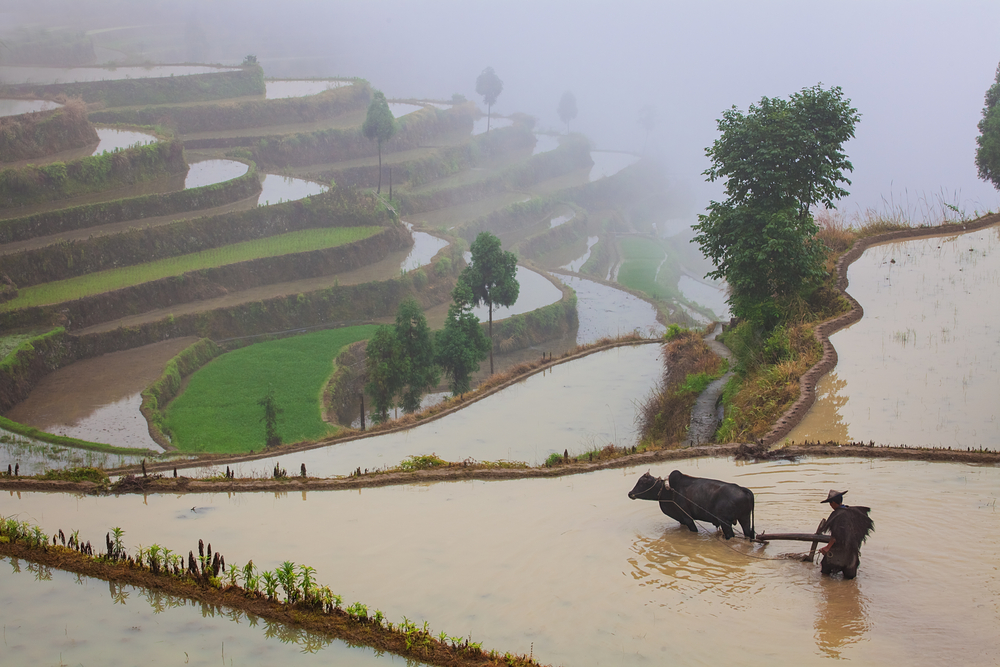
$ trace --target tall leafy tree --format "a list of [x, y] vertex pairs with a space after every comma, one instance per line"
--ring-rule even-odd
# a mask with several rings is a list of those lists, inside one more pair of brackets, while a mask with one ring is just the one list
[[982, 112], [983, 117], [978, 124], [980, 135], [977, 139], [976, 165], [979, 177], [986, 181], [991, 182], [1000, 190], [1000, 65], [998, 65], [994, 84], [987, 91], [985, 97], [985, 105]]
[[487, 134], [489, 133], [491, 118], [491, 108], [503, 90], [503, 82], [496, 74], [491, 66], [485, 68], [477, 78], [476, 83], [476, 92], [484, 97], [484, 101], [488, 106], [488, 119]]
[[402, 388], [407, 371], [405, 358], [394, 328], [386, 325], [378, 328], [367, 344], [366, 353], [366, 367], [369, 381], [365, 384], [365, 391], [371, 399], [373, 421], [379, 423], [387, 420], [395, 397]]
[[710, 202], [707, 215], [699, 216], [696, 239], [705, 255], [717, 265], [709, 277], [726, 279], [731, 288], [730, 305], [734, 315], [757, 321], [766, 328], [775, 324], [780, 312], [779, 302], [787, 297], [808, 295], [823, 278], [824, 249], [809, 209], [820, 203], [832, 208], [833, 202], [848, 194], [840, 184], [851, 184], [843, 172], [854, 170], [842, 147], [853, 136], [860, 117], [838, 86], [827, 90], [818, 85], [795, 93], [788, 100], [763, 98], [745, 114], [733, 107], [717, 121], [721, 136], [706, 151], [712, 166], [703, 173], [712, 181], [725, 178], [727, 199], [723, 202]]
[[363, 135], [370, 140], [375, 140], [378, 146], [379, 166], [379, 177], [377, 193], [380, 193], [382, 170], [381, 152], [382, 144], [392, 138], [398, 130], [398, 124], [389, 108], [387, 100], [381, 91], [375, 91], [368, 108], [366, 118], [362, 126]]
[[412, 413], [420, 407], [421, 397], [428, 390], [436, 385], [440, 379], [440, 372], [435, 362], [432, 336], [421, 308], [415, 299], [409, 297], [402, 302], [397, 311], [395, 330], [402, 357], [405, 361], [401, 383], [401, 406], [405, 412]]
[[562, 96], [558, 105], [557, 112], [562, 122], [568, 126], [571, 121], [577, 117], [577, 105], [575, 96], [571, 91], [566, 91]]
[[471, 389], [471, 374], [479, 369], [480, 362], [484, 360], [490, 352], [492, 347], [490, 339], [484, 334], [477, 318], [472, 312], [472, 290], [460, 280], [453, 291], [453, 302], [449, 308], [444, 328], [436, 333], [434, 344], [436, 361], [450, 379], [449, 387], [453, 395], [461, 394]]
[[[492, 326], [494, 306], [512, 306], [519, 296], [519, 284], [516, 279], [517, 257], [512, 252], [504, 251], [500, 239], [488, 232], [480, 232], [471, 245], [471, 262], [462, 272], [459, 277], [459, 282], [464, 283], [471, 293], [471, 304], [475, 306], [486, 304], [489, 310], [489, 338], [492, 342]], [[492, 346], [490, 352], [490, 374], [494, 373]]]

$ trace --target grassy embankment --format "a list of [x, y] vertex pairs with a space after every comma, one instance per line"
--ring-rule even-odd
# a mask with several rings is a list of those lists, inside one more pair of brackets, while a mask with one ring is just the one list
[[93, 273], [75, 278], [38, 285], [21, 289], [17, 297], [0, 305], [0, 311], [59, 303], [195, 271], [258, 259], [331, 248], [364, 239], [382, 231], [382, 227], [364, 226], [309, 229], [235, 244], [148, 263]]
[[258, 403], [271, 387], [281, 413], [277, 421], [278, 431], [284, 442], [321, 439], [336, 432], [337, 428], [323, 421], [322, 391], [334, 371], [333, 361], [344, 346], [370, 337], [376, 328], [373, 324], [322, 331], [280, 340], [260, 343], [222, 355], [191, 376], [189, 386], [167, 408], [164, 430], [171, 435], [174, 444], [183, 452], [243, 453], [264, 448], [263, 408]]

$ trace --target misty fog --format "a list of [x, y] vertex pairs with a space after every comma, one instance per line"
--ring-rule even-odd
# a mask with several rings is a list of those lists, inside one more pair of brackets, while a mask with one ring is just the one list
[[[149, 62], [213, 62], [237, 65], [246, 54], [256, 54], [268, 77], [359, 76], [392, 98], [450, 99], [455, 92], [483, 103], [475, 93], [475, 79], [485, 66], [492, 66], [505, 84], [494, 113], [524, 112], [537, 117], [539, 128], [566, 131], [555, 110], [564, 91], [575, 93], [579, 114], [567, 129], [587, 134], [598, 148], [649, 153], [663, 162], [685, 215], [693, 219], [712, 198], [721, 199], [721, 184], [706, 184], [700, 173], [709, 165], [703, 151], [717, 136], [716, 120], [729, 105], [743, 109], [763, 96], [782, 97], [816, 83], [840, 86], [862, 114], [856, 137], [846, 148], [855, 169], [841, 210], [848, 214], [903, 206], [919, 221], [929, 207], [939, 209], [941, 199], [972, 213], [1000, 207], [998, 191], [977, 178], [974, 163], [976, 126], [1000, 56], [1000, 2], [836, 2], [693, 3], [615, 2], [500, 2], [372, 0], [201, 1], [45, 1], [7, 4], [0, 12], [0, 32], [8, 33], [24, 25], [121, 34], [120, 42]], [[647, 140], [637, 121], [641, 108], [652, 105], [658, 122]], [[108, 62], [117, 52], [98, 49], [98, 63]]]

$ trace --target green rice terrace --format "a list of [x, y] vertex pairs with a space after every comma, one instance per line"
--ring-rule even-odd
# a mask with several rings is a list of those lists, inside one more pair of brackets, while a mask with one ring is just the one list
[[[799, 384], [832, 367], [822, 327], [861, 315], [836, 288], [837, 267], [794, 318], [762, 339], [745, 324], [725, 328], [726, 349], [714, 339], [729, 316], [722, 286], [703, 277], [712, 268], [690, 242], [693, 231], [667, 233], [676, 215], [668, 181], [655, 163], [632, 153], [597, 150], [583, 134], [540, 132], [527, 114], [487, 115], [460, 95], [448, 100], [389, 99], [361, 78], [272, 81], [250, 55], [241, 67], [175, 66], [166, 75], [103, 80], [81, 71], [79, 82], [4, 84], [0, 96], [18, 102], [0, 121], [0, 461], [0, 482], [12, 495], [0, 511], [0, 549], [17, 574], [23, 559], [42, 582], [67, 574], [110, 581], [110, 603], [77, 591], [73, 603], [107, 610], [138, 589], [167, 628], [200, 606], [202, 618], [249, 619], [249, 635], [263, 619], [266, 635], [308, 653], [385, 665], [384, 651], [420, 665], [528, 665], [583, 658], [590, 650], [584, 639], [560, 645], [561, 624], [527, 640], [490, 592], [477, 594], [481, 607], [419, 588], [482, 561], [506, 589], [528, 589], [495, 554], [524, 558], [517, 534], [464, 531], [502, 523], [468, 514], [509, 506], [526, 528], [563, 536], [537, 508], [560, 496], [558, 477], [587, 471], [579, 484], [599, 496], [620, 497], [620, 470], [704, 454], [721, 477], [741, 474], [728, 458], [766, 460], [813, 387]], [[487, 551], [417, 574], [419, 586], [394, 588], [349, 558], [370, 558], [381, 571], [403, 571], [410, 563], [384, 560], [390, 535], [452, 534]], [[331, 531], [290, 533], [289, 491], [337, 522]], [[854, 241], [895, 227], [850, 231], [828, 224], [823, 231], [830, 267]], [[631, 551], [601, 555], [618, 578], [622, 559], [663, 549], [632, 535]], [[378, 597], [386, 612], [334, 591], [364, 570], [359, 590]], [[996, 452], [915, 453], [948, 461], [995, 462]], [[455, 636], [405, 616], [415, 609], [429, 618], [470, 625]], [[564, 573], [538, 568], [547, 582], [589, 579], [574, 563]], [[784, 450], [781, 456], [846, 453], [846, 449], [816, 447]], [[851, 446], [852, 457], [894, 456], [872, 444]], [[454, 492], [461, 501], [423, 511], [427, 499]], [[767, 485], [787, 483], [785, 466], [765, 470]], [[81, 525], [38, 526], [31, 511]], [[3, 589], [21, 608], [32, 593]], [[688, 449], [712, 441], [757, 444]], [[505, 623], [476, 626], [478, 612]], [[612, 601], [619, 586], [594, 583]], [[880, 637], [872, 655], [892, 652]], [[720, 398], [727, 410], [720, 425], [715, 407]], [[293, 559], [326, 564], [322, 573]], [[539, 540], [547, 554], [566, 548]], [[34, 623], [56, 612], [30, 611]], [[830, 465], [834, 477], [852, 462]], [[573, 515], [579, 498], [559, 511]]]

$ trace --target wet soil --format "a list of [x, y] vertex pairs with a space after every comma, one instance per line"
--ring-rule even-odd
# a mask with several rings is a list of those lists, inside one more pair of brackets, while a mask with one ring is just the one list
[[[139, 394], [160, 377], [167, 362], [198, 339], [192, 336], [164, 341], [147, 346], [80, 361], [46, 375], [26, 399], [16, 405], [4, 415], [14, 421], [52, 433], [89, 440], [108, 441], [93, 436], [102, 432], [115, 432], [122, 446], [159, 449], [149, 436], [146, 422], [134, 407], [126, 404], [124, 400]], [[122, 410], [113, 409], [116, 404], [121, 406]]]

